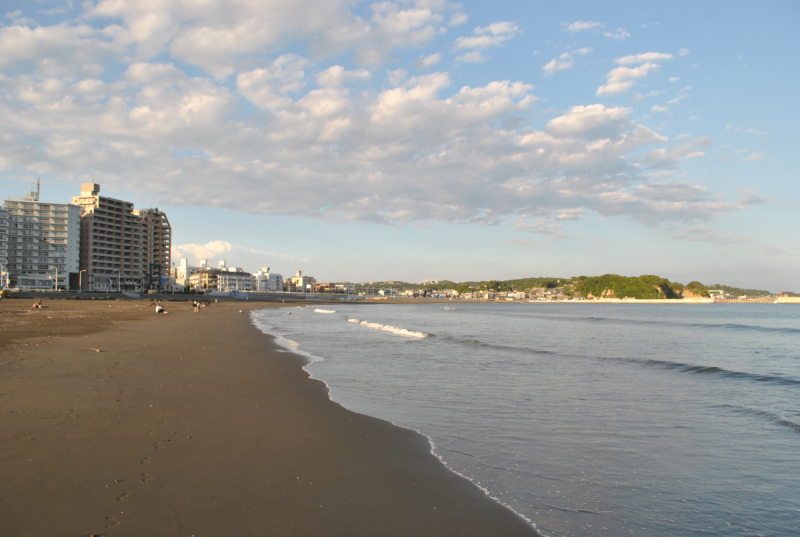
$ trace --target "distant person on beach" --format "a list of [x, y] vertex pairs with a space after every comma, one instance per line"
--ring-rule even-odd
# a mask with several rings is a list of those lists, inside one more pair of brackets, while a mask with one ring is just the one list
[[161, 304], [155, 306], [155, 312], [158, 313], [168, 313]]
[[195, 300], [193, 303], [194, 311], [196, 313], [199, 311], [198, 304], [199, 303]]

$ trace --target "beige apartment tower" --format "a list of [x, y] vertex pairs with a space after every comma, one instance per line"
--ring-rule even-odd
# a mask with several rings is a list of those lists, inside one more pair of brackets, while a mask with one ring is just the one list
[[81, 207], [81, 231], [80, 270], [84, 271], [82, 285], [84, 290], [99, 291], [139, 291], [147, 289], [163, 289], [167, 284], [161, 280], [168, 275], [171, 257], [171, 226], [165, 214], [157, 209], [134, 210], [133, 203], [100, 196], [100, 185], [93, 183], [81, 184], [81, 195], [72, 198], [72, 203]]

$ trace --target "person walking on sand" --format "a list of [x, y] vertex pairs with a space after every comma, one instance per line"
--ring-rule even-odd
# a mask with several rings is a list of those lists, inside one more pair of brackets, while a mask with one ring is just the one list
[[196, 300], [193, 303], [194, 311], [196, 314], [199, 310], [198, 307], [198, 303]]

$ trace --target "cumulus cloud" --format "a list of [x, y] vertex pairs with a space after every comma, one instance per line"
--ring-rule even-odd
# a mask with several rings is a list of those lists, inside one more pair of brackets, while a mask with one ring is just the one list
[[745, 161], [759, 161], [764, 159], [765, 157], [763, 153], [761, 153], [753, 152], [751, 155], [743, 159]]
[[468, 16], [463, 13], [456, 13], [451, 16], [451, 18], [449, 22], [449, 26], [456, 26], [464, 24], [468, 21]]
[[232, 3], [221, 0], [207, 0], [203, 2], [187, 2], [183, 0], [142, 0], [135, 2], [122, 2], [118, 0], [99, 0], [95, 5], [88, 4], [85, 15], [89, 20], [109, 20], [116, 24], [122, 39], [132, 43], [138, 58], [152, 58], [167, 48], [174, 58], [200, 67], [218, 77], [225, 77], [238, 72], [241, 60], [275, 48], [292, 38], [308, 39], [315, 58], [333, 56], [353, 50], [358, 61], [365, 64], [379, 63], [391, 55], [393, 50], [419, 46], [429, 41], [436, 35], [443, 18], [441, 3], [421, 3], [411, 6], [393, 2], [377, 2], [371, 5], [372, 16], [366, 20], [353, 12], [350, 3], [344, 0], [306, 0], [262, 2], [246, 1]]
[[435, 52], [434, 54], [427, 56], [419, 58], [415, 63], [416, 68], [422, 70], [426, 70], [431, 68], [441, 60], [441, 54]]
[[308, 258], [299, 258], [289, 255], [252, 249], [235, 245], [223, 240], [217, 240], [202, 244], [191, 243], [172, 246], [172, 259], [189, 259], [189, 266], [199, 266], [202, 260], [207, 260], [210, 267], [216, 267], [219, 261], [226, 260], [229, 267], [238, 266], [243, 267], [247, 270], [255, 270], [265, 265], [272, 265], [273, 269], [283, 270], [275, 265], [282, 265], [287, 268], [286, 264], [291, 261], [308, 261]]
[[626, 31], [626, 30], [622, 28], [618, 28], [616, 32], [609, 31], [604, 33], [604, 36], [611, 39], [618, 40], [624, 40], [628, 38], [631, 34]]
[[670, 151], [664, 148], [653, 150], [647, 153], [645, 159], [653, 168], [665, 168], [670, 169], [675, 168], [677, 163], [683, 161], [706, 156], [704, 152], [695, 150], [692, 146], [687, 144], [676, 147]]
[[559, 58], [555, 58], [542, 67], [545, 76], [551, 76], [553, 73], [571, 68], [574, 62], [570, 53], [562, 53]]
[[679, 56], [684, 56], [688, 54], [689, 54], [689, 49], [685, 48], [681, 48], [678, 52]]
[[588, 21], [578, 20], [566, 26], [566, 31], [574, 33], [589, 30], [596, 28], [600, 28], [604, 26], [602, 23], [596, 21], [586, 20]]
[[315, 77], [317, 85], [338, 88], [347, 82], [359, 80], [366, 80], [370, 78], [371, 74], [368, 70], [362, 69], [348, 71], [340, 65], [336, 65], [317, 73]]
[[[419, 57], [422, 76], [411, 76], [405, 69], [361, 68], [349, 60], [371, 64], [430, 41], [445, 23], [443, 2], [379, 3], [355, 14], [349, 1], [240, 2], [165, 0], [134, 3], [102, 0], [83, 6], [82, 20], [91, 20], [98, 28], [83, 26], [81, 21], [29, 30], [0, 27], [0, 62], [6, 67], [0, 79], [0, 116], [4, 121], [0, 139], [0, 170], [25, 168], [69, 182], [85, 182], [88, 171], [108, 189], [141, 192], [160, 204], [225, 208], [244, 212], [395, 225], [413, 225], [432, 221], [481, 224], [508, 222], [533, 233], [559, 237], [560, 229], [590, 210], [604, 216], [623, 215], [651, 226], [666, 222], [702, 222], [746, 205], [722, 201], [707, 190], [667, 179], [688, 159], [703, 155], [694, 149], [664, 147], [668, 138], [633, 119], [630, 108], [588, 104], [553, 113], [543, 128], [536, 128], [530, 120], [536, 96], [526, 81], [492, 80], [474, 86], [454, 84], [455, 76], [435, 70], [441, 59], [437, 52]], [[504, 44], [520, 32], [513, 22], [502, 22], [479, 27], [453, 44], [461, 62], [486, 60], [485, 51]], [[603, 94], [621, 93], [659, 66], [654, 59], [640, 54], [635, 61], [619, 65], [606, 76]], [[217, 241], [206, 245], [176, 245], [176, 255], [212, 258], [237, 252], [235, 245]], [[555, 60], [565, 62], [590, 51], [587, 46]], [[345, 51], [350, 54], [338, 63], [330, 58]], [[653, 170], [649, 177], [643, 170], [642, 162]], [[650, 183], [659, 173], [663, 183]]]
[[649, 52], [641, 54], [630, 55], [615, 59], [615, 63], [622, 65], [630, 65], [640, 63], [656, 62], [673, 59], [673, 54]]
[[627, 92], [636, 82], [636, 80], [645, 77], [651, 72], [655, 72], [660, 69], [660, 65], [648, 62], [634, 68], [622, 67], [615, 68], [606, 75], [606, 84], [599, 87], [597, 91], [597, 95], [614, 95]]
[[669, 110], [668, 107], [661, 106], [657, 105], [655, 105], [651, 107], [651, 111], [656, 112], [665, 112]]
[[454, 50], [471, 50], [463, 55], [458, 57], [457, 60], [468, 63], [481, 63], [490, 59], [481, 52], [487, 48], [501, 45], [506, 41], [512, 38], [519, 33], [519, 29], [517, 25], [511, 22], [506, 21], [491, 24], [485, 27], [475, 27], [473, 36], [465, 37], [459, 37], [454, 44]]

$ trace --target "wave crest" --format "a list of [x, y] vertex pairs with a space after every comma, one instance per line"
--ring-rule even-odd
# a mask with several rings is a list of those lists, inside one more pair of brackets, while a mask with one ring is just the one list
[[313, 312], [320, 313], [329, 314], [336, 313], [336, 310], [329, 310], [318, 308], [317, 308], [313, 310], [315, 311]]
[[389, 325], [384, 325], [377, 323], [373, 323], [349, 317], [348, 322], [358, 324], [367, 328], [388, 332], [400, 336], [420, 339], [428, 337], [430, 334], [410, 330]]

